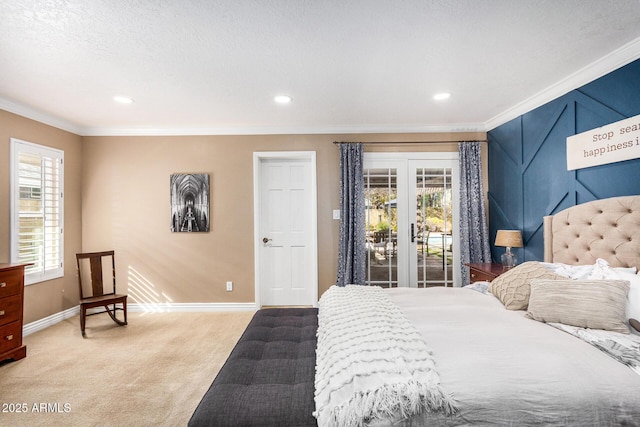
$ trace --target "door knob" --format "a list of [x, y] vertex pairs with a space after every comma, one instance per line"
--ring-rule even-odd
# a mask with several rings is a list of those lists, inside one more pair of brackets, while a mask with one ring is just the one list
[[272, 239], [265, 237], [262, 239], [262, 241], [265, 245], [266, 244], [270, 241], [272, 240]]

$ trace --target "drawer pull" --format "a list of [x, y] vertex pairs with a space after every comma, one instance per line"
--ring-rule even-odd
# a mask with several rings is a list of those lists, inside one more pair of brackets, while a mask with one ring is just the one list
[[5, 315], [5, 311], [4, 310], [0, 310], [0, 316], [4, 316]]
[[13, 335], [9, 335], [4, 338], [8, 341], [14, 340], [13, 339]]
[[7, 286], [6, 282], [1, 282], [0, 284], [0, 288], [3, 288]]

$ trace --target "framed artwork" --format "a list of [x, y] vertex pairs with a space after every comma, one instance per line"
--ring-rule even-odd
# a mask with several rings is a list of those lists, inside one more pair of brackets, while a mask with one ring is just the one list
[[176, 173], [171, 175], [170, 180], [171, 220], [171, 232], [208, 232], [210, 228], [210, 191], [209, 174], [200, 174]]

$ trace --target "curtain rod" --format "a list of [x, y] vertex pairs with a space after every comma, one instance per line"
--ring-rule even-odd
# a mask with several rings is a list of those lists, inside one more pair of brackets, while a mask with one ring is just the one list
[[425, 141], [377, 141], [355, 142], [356, 141], [346, 142], [334, 141], [333, 144], [352, 144], [361, 143], [364, 145], [389, 144], [400, 145], [423, 144], [447, 144], [454, 143], [477, 142], [489, 142], [485, 139], [476, 139], [472, 140], [447, 140]]

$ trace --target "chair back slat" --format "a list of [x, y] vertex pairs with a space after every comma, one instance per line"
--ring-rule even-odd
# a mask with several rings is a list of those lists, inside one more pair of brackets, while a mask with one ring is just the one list
[[90, 262], [91, 280], [91, 284], [93, 296], [102, 296], [104, 293], [103, 277], [102, 262], [102, 256], [93, 256], [89, 258]]

